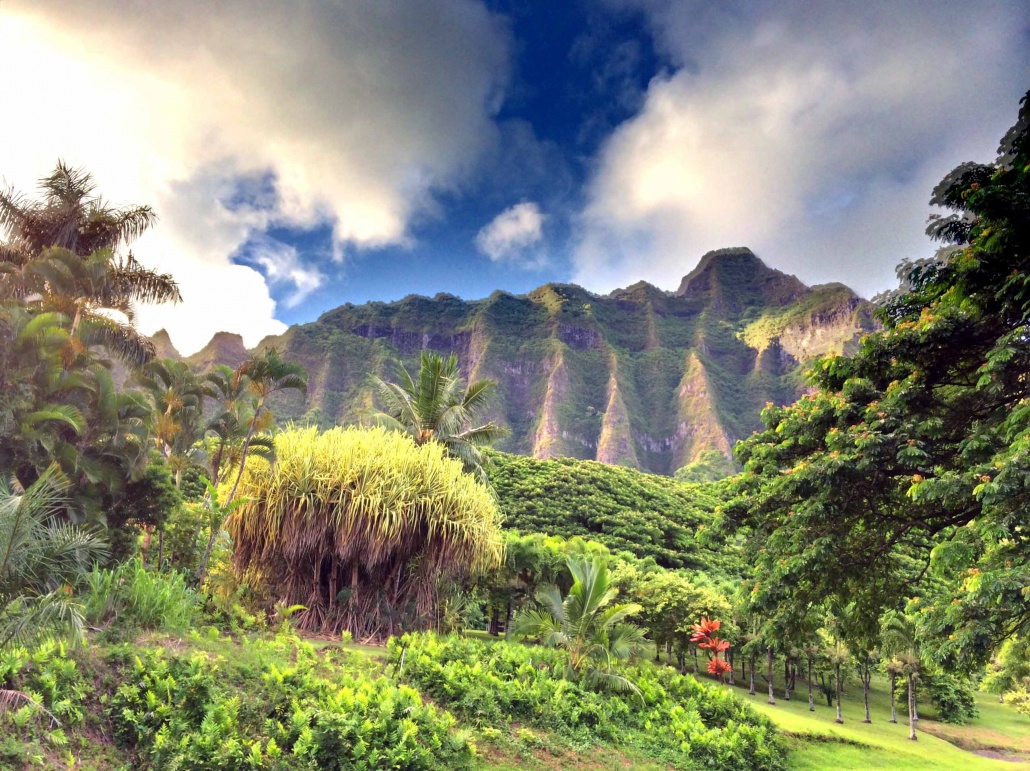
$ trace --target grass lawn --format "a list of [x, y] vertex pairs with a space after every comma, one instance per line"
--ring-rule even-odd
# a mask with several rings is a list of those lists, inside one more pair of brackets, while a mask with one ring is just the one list
[[[835, 723], [836, 714], [817, 691], [815, 712], [808, 712], [807, 691], [799, 685], [799, 691], [789, 702], [782, 700], [782, 690], [778, 689], [776, 706], [769, 706], [767, 693], [760, 690], [756, 696], [748, 696], [746, 688], [736, 688], [737, 692], [757, 709], [775, 721], [788, 737], [792, 750], [791, 767], [796, 769], [958, 769], [964, 771], [1030, 769], [1030, 720], [1006, 705], [998, 704], [996, 696], [978, 694], [981, 717], [966, 726], [952, 726], [934, 721], [927, 705], [921, 709], [921, 719], [917, 725], [917, 741], [908, 740], [908, 723], [890, 724], [889, 686], [886, 680], [874, 678], [870, 701], [872, 724], [865, 724], [861, 685], [852, 681], [843, 702], [844, 725]], [[908, 718], [902, 707], [899, 722]]]

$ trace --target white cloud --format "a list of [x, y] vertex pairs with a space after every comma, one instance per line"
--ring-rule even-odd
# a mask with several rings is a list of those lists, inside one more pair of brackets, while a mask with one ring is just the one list
[[[186, 300], [180, 309], [146, 308], [139, 315], [144, 332], [166, 325], [180, 350], [195, 350], [219, 328], [242, 333], [248, 344], [285, 328], [276, 319], [267, 283], [255, 269], [230, 263], [230, 254], [271, 224], [302, 227], [331, 222], [338, 251], [406, 242], [411, 218], [433, 210], [433, 193], [458, 187], [497, 135], [493, 119], [505, 82], [508, 32], [477, 0], [442, 0], [431, 4], [389, 0], [295, 0], [139, 2], [132, 0], [8, 0], [0, 12], [0, 67], [11, 76], [0, 81], [0, 97], [8, 107], [0, 132], [0, 175], [27, 194], [59, 157], [93, 171], [102, 192], [115, 200], [153, 204], [162, 220], [135, 248], [140, 259], [176, 275]], [[261, 207], [226, 204], [240, 178], [271, 178], [273, 191]], [[311, 291], [316, 276], [286, 268], [281, 261], [255, 262], [268, 271], [287, 271], [296, 294]]]
[[661, 49], [681, 68], [652, 80], [641, 113], [621, 126], [606, 142], [591, 181], [574, 254], [575, 278], [595, 289], [607, 289], [643, 278], [663, 286], [674, 286], [706, 250], [746, 244], [774, 266], [797, 274], [809, 283], [843, 280], [867, 295], [893, 284], [893, 267], [900, 259], [932, 253], [933, 247], [923, 233], [931, 189], [946, 172], [963, 160], [991, 160], [999, 138], [1014, 120], [1026, 70], [1028, 9], [1020, 3], [767, 3], [739, 13], [728, 4], [646, 1], [630, 3], [646, 8]]
[[494, 262], [509, 261], [529, 266], [538, 265], [542, 258], [531, 248], [540, 243], [543, 238], [543, 225], [545, 217], [535, 202], [523, 202], [510, 207], [499, 214], [477, 234], [475, 241], [477, 248]]
[[284, 302], [287, 307], [292, 308], [297, 306], [312, 292], [321, 287], [325, 280], [323, 273], [315, 266], [305, 265], [300, 258], [295, 247], [267, 238], [261, 238], [247, 246], [248, 260], [256, 263], [261, 266], [268, 282], [273, 285], [292, 285], [293, 291]]

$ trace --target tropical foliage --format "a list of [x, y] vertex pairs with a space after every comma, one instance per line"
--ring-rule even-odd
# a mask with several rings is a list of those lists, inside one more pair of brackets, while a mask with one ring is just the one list
[[557, 586], [550, 584], [537, 589], [536, 598], [542, 609], [525, 611], [515, 619], [512, 631], [514, 637], [533, 637], [545, 646], [561, 649], [567, 657], [565, 676], [573, 679], [582, 678], [590, 685], [604, 689], [636, 691], [637, 687], [617, 670], [617, 666], [643, 650], [644, 629], [624, 622], [642, 609], [635, 604], [612, 604], [618, 592], [611, 582], [605, 562], [599, 556], [588, 560], [571, 556], [566, 563], [574, 581], [564, 599]]
[[638, 693], [599, 693], [583, 681], [570, 680], [564, 676], [568, 663], [563, 651], [505, 643], [488, 644], [452, 636], [444, 638], [426, 634], [409, 634], [389, 642], [389, 659], [403, 678], [463, 718], [484, 726], [505, 726], [512, 722], [520, 722], [591, 741], [614, 741], [621, 747], [638, 746], [650, 756], [676, 767], [782, 769], [785, 757], [771, 724], [733, 694], [671, 670], [643, 665], [626, 673], [638, 686]]
[[601, 542], [614, 552], [628, 551], [641, 558], [651, 557], [662, 567], [695, 569], [737, 575], [740, 569], [734, 542], [707, 538], [706, 529], [722, 499], [721, 486], [701, 487], [683, 484], [669, 478], [619, 467], [568, 458], [545, 460], [491, 452], [490, 480], [505, 516], [505, 526], [527, 533], [538, 532], [569, 538], [580, 537]]
[[391, 383], [378, 378], [374, 379], [378, 397], [384, 409], [373, 418], [380, 425], [407, 433], [419, 445], [432, 441], [442, 444], [450, 456], [460, 460], [467, 471], [484, 480], [484, 458], [480, 448], [490, 446], [507, 433], [493, 422], [474, 425], [478, 416], [487, 406], [497, 383], [490, 380], [475, 381], [465, 387], [460, 371], [457, 357], [453, 354], [445, 358], [434, 352], [422, 351], [420, 368], [416, 378], [412, 377], [401, 363], [397, 364], [399, 383]]
[[435, 442], [417, 446], [408, 436], [382, 429], [335, 429], [321, 433], [315, 428], [285, 430], [275, 437], [276, 464], [256, 460], [246, 465], [238, 490], [245, 503], [233, 512], [226, 525], [234, 543], [233, 563], [246, 579], [260, 585], [285, 605], [302, 604], [307, 608], [297, 621], [302, 628], [348, 629], [358, 637], [386, 635], [406, 626], [429, 623], [437, 608], [436, 589], [439, 577], [498, 566], [503, 556], [499, 513], [490, 494]]
[[105, 555], [105, 546], [95, 535], [61, 521], [61, 516], [68, 485], [56, 468], [48, 469], [29, 489], [21, 490], [9, 480], [0, 480], [0, 654], [12, 643], [25, 643], [66, 633], [74, 639], [81, 637], [83, 626], [82, 608], [72, 595], [72, 587], [80, 582], [93, 563]]

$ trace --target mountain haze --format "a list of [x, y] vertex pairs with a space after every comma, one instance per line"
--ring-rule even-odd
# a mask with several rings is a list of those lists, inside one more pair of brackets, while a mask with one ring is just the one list
[[[798, 279], [768, 267], [747, 248], [708, 252], [672, 294], [642, 282], [601, 297], [573, 284], [547, 284], [521, 297], [499, 291], [484, 300], [466, 301], [452, 295], [412, 296], [390, 303], [347, 304], [323, 314], [317, 321], [292, 327], [281, 336], [266, 338], [259, 347], [278, 346], [286, 358], [302, 364], [309, 373], [308, 397], [288, 396], [278, 405], [280, 416], [327, 425], [359, 421], [373, 407], [368, 375], [392, 376], [392, 361], [399, 359], [412, 370], [423, 348], [457, 354], [466, 377], [496, 379], [499, 393], [488, 416], [512, 430], [499, 448], [540, 458], [570, 456], [667, 474], [697, 459], [710, 448], [728, 455], [734, 442], [759, 426], [759, 412], [767, 402], [790, 403], [803, 391], [803, 364], [818, 355], [849, 350], [862, 333], [873, 328], [869, 304], [840, 283], [806, 288]], [[186, 359], [202, 370], [217, 362], [236, 366], [247, 353], [239, 336], [219, 332], [203, 350]], [[160, 333], [156, 337], [161, 353], [175, 353], [170, 341]]]

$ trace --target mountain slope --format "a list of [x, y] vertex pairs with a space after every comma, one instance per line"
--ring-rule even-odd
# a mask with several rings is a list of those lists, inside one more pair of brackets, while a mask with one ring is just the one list
[[[500, 449], [541, 458], [571, 456], [669, 474], [713, 448], [727, 455], [734, 442], [758, 427], [760, 410], [766, 402], [790, 403], [801, 393], [803, 364], [815, 356], [848, 349], [862, 332], [871, 329], [870, 306], [841, 284], [807, 288], [798, 279], [767, 267], [749, 249], [727, 249], [707, 254], [673, 294], [642, 282], [601, 297], [575, 285], [547, 284], [522, 297], [498, 291], [484, 300], [466, 301], [451, 295], [411, 296], [394, 303], [347, 304], [322, 315], [316, 322], [293, 327], [281, 336], [266, 339], [260, 346], [274, 345], [307, 369], [310, 381], [308, 398], [290, 395], [278, 404], [280, 414], [325, 425], [359, 420], [372, 407], [369, 373], [390, 377], [395, 358], [414, 368], [421, 349], [456, 353], [468, 377], [496, 379], [499, 393], [489, 417], [512, 429]], [[237, 337], [221, 334], [188, 361], [201, 368], [216, 363], [237, 364], [245, 352]]]

